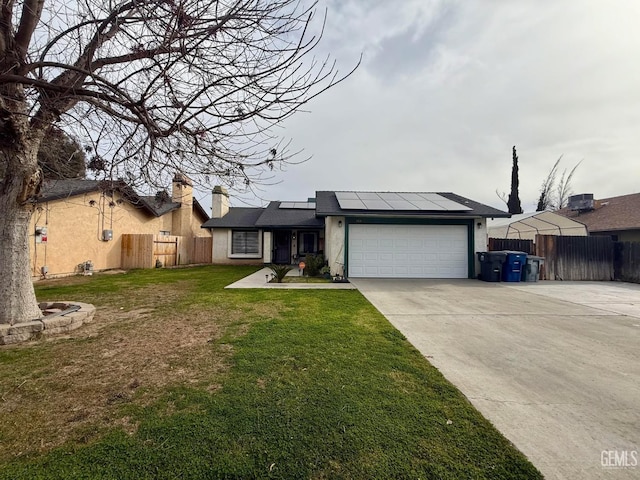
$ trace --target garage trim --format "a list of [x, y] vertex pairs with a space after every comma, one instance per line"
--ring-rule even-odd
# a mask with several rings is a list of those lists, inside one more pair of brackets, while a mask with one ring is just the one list
[[465, 225], [467, 228], [467, 242], [468, 250], [467, 254], [468, 268], [468, 278], [476, 278], [474, 251], [475, 253], [474, 236], [474, 219], [457, 219], [445, 218], [441, 219], [427, 218], [381, 218], [359, 217], [345, 217], [345, 237], [344, 241], [345, 255], [344, 257], [345, 261], [344, 270], [348, 278], [349, 267], [348, 263], [349, 255], [349, 227], [353, 224], [380, 224], [407, 225]]

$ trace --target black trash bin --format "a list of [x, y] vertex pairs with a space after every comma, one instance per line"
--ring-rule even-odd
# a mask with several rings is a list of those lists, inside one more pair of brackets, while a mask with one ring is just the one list
[[507, 252], [497, 251], [490, 252], [476, 252], [481, 265], [481, 270], [480, 279], [489, 282], [500, 282], [502, 277], [502, 268], [507, 256]]

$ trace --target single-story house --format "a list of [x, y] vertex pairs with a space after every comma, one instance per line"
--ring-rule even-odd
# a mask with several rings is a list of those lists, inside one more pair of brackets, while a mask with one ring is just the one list
[[636, 242], [640, 241], [640, 193], [626, 195], [594, 200], [592, 194], [577, 195], [570, 198], [569, 206], [556, 212], [565, 217], [582, 223], [586, 226], [590, 235], [610, 235], [614, 241], [631, 241]]
[[[84, 179], [49, 180], [44, 183], [40, 196], [35, 203], [30, 228], [31, 233], [30, 250], [32, 276], [39, 277], [46, 272], [48, 276], [68, 275], [79, 272], [79, 266], [90, 262], [95, 270], [103, 270], [121, 268], [123, 234], [150, 234], [159, 236], [210, 237], [210, 232], [200, 228], [210, 217], [194, 197], [191, 180], [179, 174], [173, 178], [171, 196], [163, 190], [154, 196], [139, 196], [129, 185], [121, 181], [110, 182]], [[180, 263], [190, 263], [188, 244], [181, 251]]]
[[541, 212], [525, 213], [512, 215], [511, 218], [496, 218], [488, 220], [488, 236], [491, 238], [525, 239], [534, 240], [537, 234], [548, 235], [571, 236], [588, 236], [587, 227], [582, 223], [550, 211], [543, 211]]
[[212, 231], [213, 239], [213, 262], [226, 264], [243, 263], [272, 263], [295, 264], [309, 254], [323, 254], [333, 274], [343, 274], [350, 277], [426, 278], [474, 278], [478, 269], [475, 252], [487, 250], [486, 218], [510, 217], [508, 213], [452, 193], [320, 191], [306, 201], [270, 202], [267, 208], [230, 207], [228, 192], [219, 186], [213, 190], [212, 218], [201, 226]]

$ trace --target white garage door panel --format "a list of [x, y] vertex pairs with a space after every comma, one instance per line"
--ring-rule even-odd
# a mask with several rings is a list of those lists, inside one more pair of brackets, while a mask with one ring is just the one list
[[460, 225], [349, 225], [349, 276], [356, 277], [419, 278], [467, 278], [468, 274], [467, 226]]

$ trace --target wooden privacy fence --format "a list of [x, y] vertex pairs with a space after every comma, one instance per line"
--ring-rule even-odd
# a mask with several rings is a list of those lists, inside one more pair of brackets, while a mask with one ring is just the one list
[[614, 247], [614, 274], [615, 278], [627, 282], [640, 283], [640, 242], [615, 242]]
[[[620, 260], [616, 260], [614, 244], [610, 236], [592, 236], [588, 237], [570, 236], [536, 235], [535, 241], [514, 239], [489, 239], [489, 251], [512, 250], [522, 251], [532, 255], [544, 257], [540, 278], [546, 280], [578, 280], [607, 281], [617, 279], [628, 281], [639, 281], [630, 279], [639, 276], [640, 256], [640, 244], [634, 249], [631, 245], [620, 249]], [[617, 274], [618, 271], [623, 272], [624, 278]], [[614, 264], [617, 265], [614, 272]]]
[[191, 256], [190, 263], [199, 264], [203, 264], [212, 263], [212, 253], [213, 241], [212, 237], [193, 237], [193, 247]]
[[125, 269], [140, 268], [155, 268], [158, 261], [165, 267], [194, 263], [211, 263], [212, 251], [212, 239], [207, 237], [199, 238], [145, 234], [122, 234], [121, 267]]
[[535, 255], [535, 250], [534, 241], [525, 239], [495, 238], [489, 238], [489, 251], [496, 251], [507, 250], [524, 252], [531, 255]]
[[543, 279], [554, 280], [577, 280], [608, 281], [614, 279], [614, 243], [610, 236], [594, 236], [588, 237], [566, 236], [536, 235], [535, 245], [537, 255], [545, 258]]

